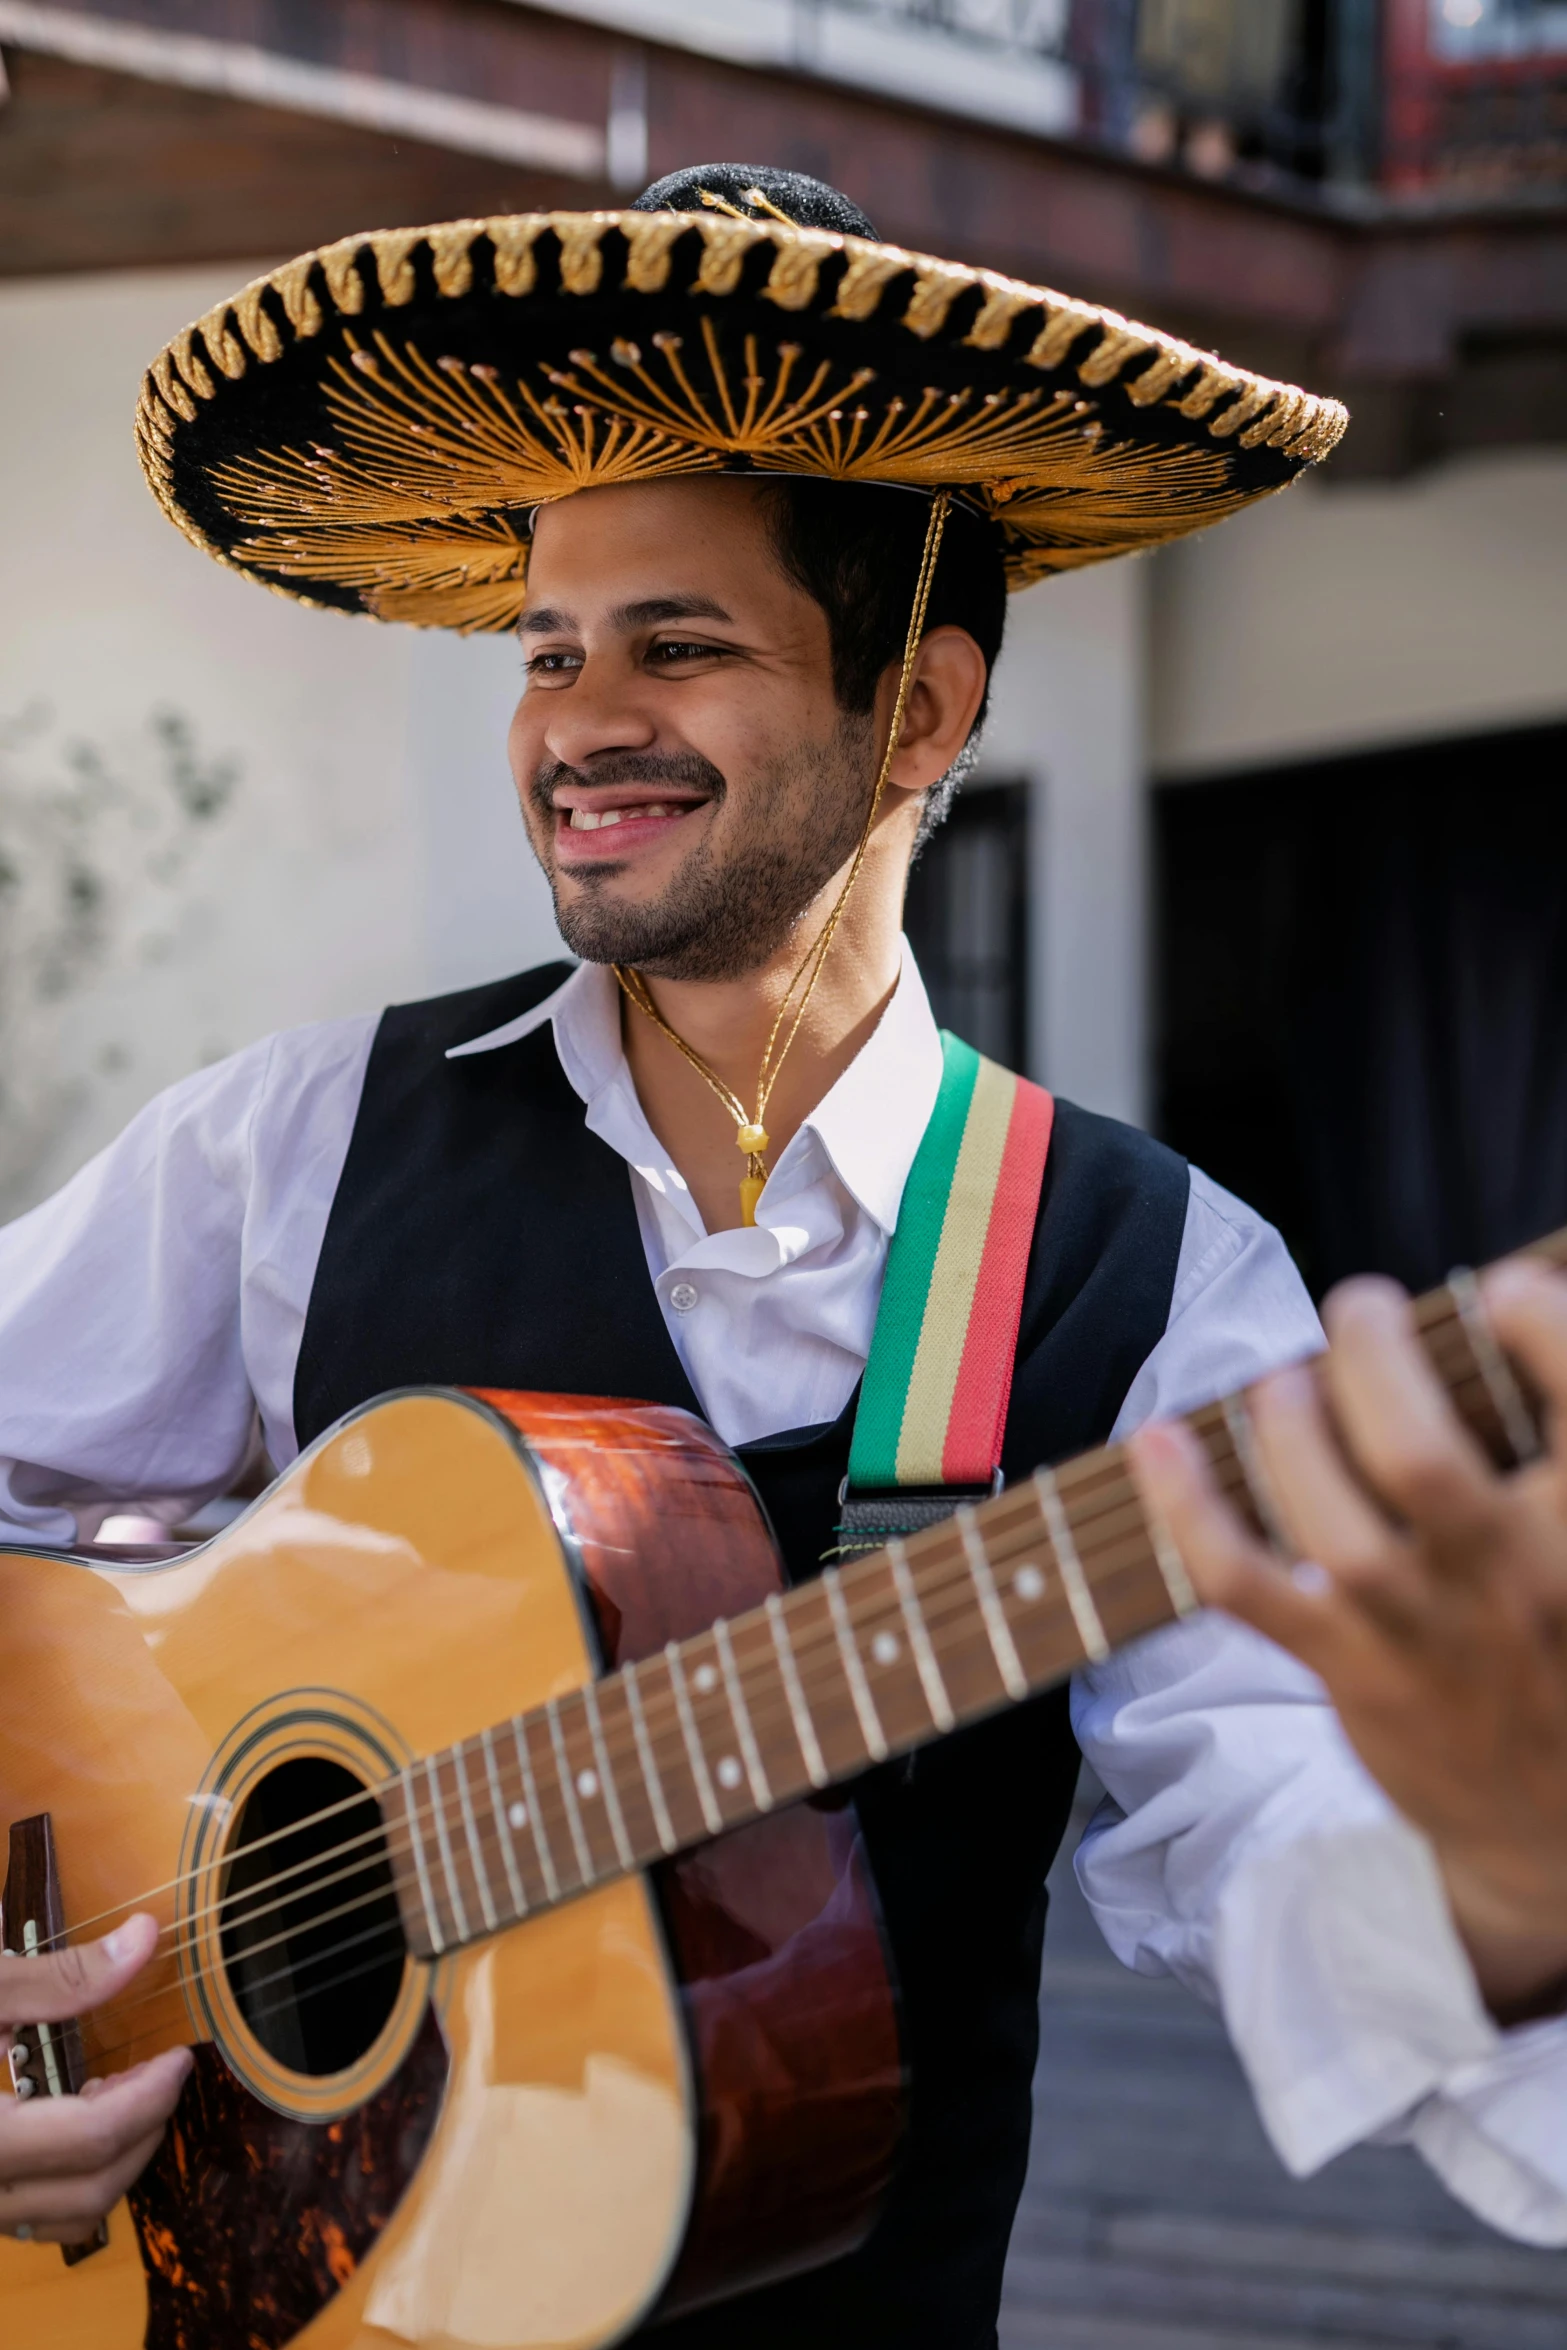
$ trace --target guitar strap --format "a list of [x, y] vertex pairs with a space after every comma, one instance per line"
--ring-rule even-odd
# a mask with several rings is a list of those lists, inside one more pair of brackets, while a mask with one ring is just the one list
[[957, 1504], [994, 1491], [1010, 1394], [1025, 1284], [1053, 1122], [1053, 1097], [943, 1031], [943, 1075], [935, 1106], [905, 1187], [854, 1424], [848, 1475], [841, 1491], [836, 1557], [851, 1556], [947, 1516]]

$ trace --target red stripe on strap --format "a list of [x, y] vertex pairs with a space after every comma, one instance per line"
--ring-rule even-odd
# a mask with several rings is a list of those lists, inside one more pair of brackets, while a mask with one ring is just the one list
[[950, 1484], [988, 1484], [997, 1465], [1011, 1388], [1026, 1276], [1053, 1123], [1054, 1098], [1042, 1088], [1019, 1077], [943, 1446], [943, 1479]]

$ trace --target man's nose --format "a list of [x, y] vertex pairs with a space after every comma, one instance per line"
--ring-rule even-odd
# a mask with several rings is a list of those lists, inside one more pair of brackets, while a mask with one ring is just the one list
[[636, 681], [617, 665], [587, 659], [568, 690], [549, 695], [543, 734], [543, 745], [550, 758], [585, 772], [593, 760], [609, 752], [651, 749], [659, 736], [655, 719], [636, 689]]

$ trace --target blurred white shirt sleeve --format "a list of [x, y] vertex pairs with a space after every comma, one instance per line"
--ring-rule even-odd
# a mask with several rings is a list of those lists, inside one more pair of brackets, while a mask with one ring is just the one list
[[[1221, 2009], [1279, 2157], [1300, 2176], [1365, 2140], [1411, 2142], [1459, 2199], [1504, 2233], [1544, 2246], [1567, 2246], [1567, 2018], [1503, 2032], [1487, 2016], [1451, 1921], [1429, 1844], [1396, 1813], [1350, 1750], [1318, 1680], [1267, 1641], [1218, 1615], [1199, 1615], [1078, 1676], [1073, 1717], [1085, 1755], [1108, 1792], [1076, 1858], [1078, 1878], [1113, 1951], [1140, 1973], [1171, 1973]], [[1167, 1334], [1133, 1385], [1116, 1431], [1194, 1405], [1321, 1345], [1312, 1306], [1275, 1232], [1197, 1171]]]
[[258, 1424], [272, 1460], [281, 1467], [295, 1455], [291, 1382], [324, 1226], [348, 1144], [375, 1022], [349, 1019], [273, 1036], [167, 1089], [53, 1197], [0, 1230], [0, 1541], [63, 1546], [93, 1538], [107, 1506], [136, 1501], [171, 1521], [223, 1490], [246, 1461]]

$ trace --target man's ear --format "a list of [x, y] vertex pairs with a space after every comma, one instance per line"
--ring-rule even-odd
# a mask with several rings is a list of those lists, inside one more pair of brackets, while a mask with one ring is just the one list
[[[930, 631], [920, 643], [906, 704], [899, 745], [889, 772], [889, 784], [905, 792], [925, 792], [948, 771], [970, 736], [984, 699], [988, 676], [985, 658], [973, 636], [960, 627], [945, 624]], [[877, 690], [878, 719], [881, 730], [891, 723], [902, 664], [894, 664], [885, 672]]]

